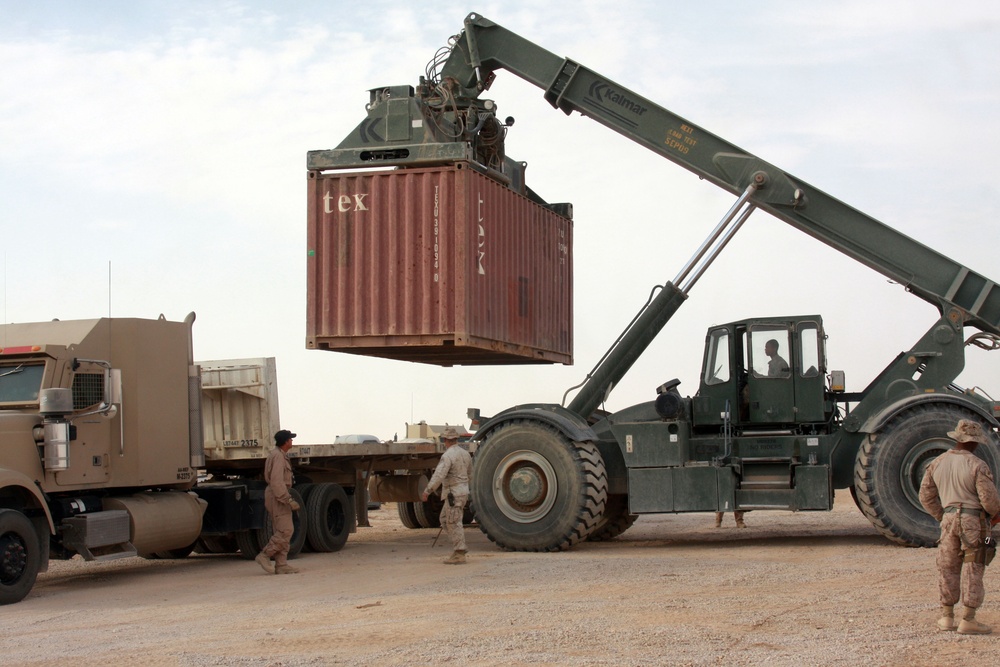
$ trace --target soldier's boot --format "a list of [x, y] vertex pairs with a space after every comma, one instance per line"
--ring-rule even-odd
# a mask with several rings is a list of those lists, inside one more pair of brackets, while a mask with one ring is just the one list
[[954, 617], [954, 606], [942, 605], [941, 610], [941, 616], [936, 623], [940, 631], [955, 631], [957, 627]]
[[991, 626], [979, 622], [975, 620], [975, 615], [976, 609], [967, 607], [964, 611], [963, 619], [960, 622], [957, 629], [958, 634], [969, 635], [981, 635], [990, 634], [992, 630]]
[[736, 524], [738, 528], [745, 528], [747, 527], [745, 522], [742, 518], [738, 518], [740, 519], [737, 519]]
[[275, 568], [275, 574], [294, 574], [299, 573], [299, 569], [294, 567], [287, 564], [282, 565], [277, 565]]
[[462, 550], [455, 550], [448, 559], [444, 560], [444, 564], [464, 564], [467, 562], [466, 557], [466, 551]]
[[723, 513], [719, 512], [715, 512], [715, 526], [716, 528], [720, 528], [722, 523]]
[[266, 573], [271, 574], [275, 574], [275, 568], [271, 561], [268, 557], [264, 552], [260, 552], [255, 558], [255, 560], [262, 568]]

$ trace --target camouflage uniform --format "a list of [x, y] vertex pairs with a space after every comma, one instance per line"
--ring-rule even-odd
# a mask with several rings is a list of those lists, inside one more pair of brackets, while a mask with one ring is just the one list
[[[445, 451], [425, 489], [425, 493], [429, 494], [441, 485], [441, 496], [444, 502], [440, 515], [441, 523], [451, 539], [455, 553], [464, 555], [467, 551], [463, 525], [463, 515], [470, 491], [469, 484], [472, 462], [469, 452], [456, 444], [451, 444]], [[447, 501], [450, 493], [454, 499], [454, 506]]]
[[291, 464], [287, 454], [277, 445], [269, 454], [265, 464], [264, 475], [267, 486], [265, 493], [265, 508], [272, 518], [273, 534], [266, 546], [262, 549], [262, 553], [274, 561], [274, 569], [287, 568], [287, 559], [291, 538], [294, 531], [292, 501], [289, 491], [293, 480]]
[[[928, 466], [920, 488], [919, 499], [925, 510], [941, 523], [941, 534], [936, 562], [939, 570], [939, 586], [940, 600], [947, 616], [951, 608], [961, 599], [966, 609], [974, 611], [982, 604], [985, 593], [983, 585], [984, 564], [972, 562], [972, 558], [981, 545], [983, 536], [989, 533], [989, 517], [1000, 513], [1000, 500], [992, 474], [987, 464], [968, 450], [952, 449], [938, 457]], [[938, 625], [945, 630], [951, 630], [945, 618]]]

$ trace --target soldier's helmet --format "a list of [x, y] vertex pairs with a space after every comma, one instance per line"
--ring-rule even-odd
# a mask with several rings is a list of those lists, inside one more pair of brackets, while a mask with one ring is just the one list
[[441, 432], [440, 439], [443, 441], [456, 441], [460, 438], [457, 430], [452, 427], [447, 427]]
[[947, 432], [947, 436], [960, 443], [970, 442], [974, 442], [982, 444], [988, 444], [988, 439], [982, 428], [981, 424], [975, 421], [964, 419], [960, 419], [954, 431]]

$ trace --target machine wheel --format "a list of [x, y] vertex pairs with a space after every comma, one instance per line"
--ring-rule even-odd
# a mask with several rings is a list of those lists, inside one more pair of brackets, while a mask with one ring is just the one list
[[[305, 502], [298, 490], [294, 487], [288, 490], [290, 495], [300, 506], [300, 510], [293, 512], [293, 532], [290, 542], [288, 557], [290, 559], [297, 557], [302, 550], [307, 538], [307, 524], [305, 520]], [[269, 512], [266, 517], [264, 527], [256, 532], [258, 537], [258, 553], [266, 546], [273, 534], [273, 522]]]
[[401, 523], [407, 528], [412, 529], [416, 529], [421, 527], [415, 512], [415, 503], [411, 502], [397, 502], [397, 509]]
[[438, 528], [441, 526], [440, 517], [440, 513], [443, 507], [444, 502], [438, 495], [430, 495], [428, 501], [424, 502], [414, 502], [413, 507], [415, 516], [420, 527], [425, 528]]
[[40, 552], [36, 532], [30, 520], [21, 512], [10, 509], [0, 509], [0, 604], [10, 604], [18, 602], [25, 598], [34, 585], [40, 566]]
[[309, 542], [315, 552], [338, 552], [346, 542], [354, 522], [353, 504], [345, 491], [340, 485], [333, 483], [324, 483], [316, 486], [311, 493], [306, 508]]
[[607, 541], [619, 536], [631, 527], [639, 516], [628, 512], [628, 495], [609, 495], [604, 512], [591, 534], [587, 537], [587, 541]]
[[937, 456], [952, 448], [953, 442], [946, 434], [963, 418], [980, 422], [992, 445], [978, 447], [975, 454], [987, 462], [996, 478], [1000, 470], [1000, 439], [981, 418], [957, 406], [942, 404], [915, 407], [894, 418], [878, 433], [868, 436], [858, 451], [855, 467], [855, 492], [858, 505], [877, 530], [893, 542], [909, 546], [934, 547], [939, 536], [939, 525], [922, 507], [919, 501], [919, 489], [927, 467]]
[[604, 511], [607, 497], [607, 475], [602, 457], [594, 443], [571, 441], [552, 427], [536, 422], [516, 420], [501, 426], [487, 436], [477, 450], [471, 486], [477, 521], [482, 531], [501, 548], [519, 551], [558, 551], [567, 549], [586, 538], [598, 523]]

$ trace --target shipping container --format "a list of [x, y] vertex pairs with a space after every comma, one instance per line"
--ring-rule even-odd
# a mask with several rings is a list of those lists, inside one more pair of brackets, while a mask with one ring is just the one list
[[446, 366], [457, 365], [573, 363], [572, 220], [513, 191], [462, 162], [439, 167], [359, 171], [308, 172], [307, 347]]

